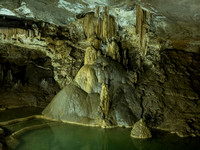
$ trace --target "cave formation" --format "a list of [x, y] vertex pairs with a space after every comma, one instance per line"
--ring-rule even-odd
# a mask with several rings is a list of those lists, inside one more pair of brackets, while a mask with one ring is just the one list
[[[33, 2], [26, 0], [14, 3], [10, 1], [0, 2], [0, 111], [15, 108], [32, 106], [44, 109], [42, 113], [44, 118], [60, 121], [94, 126], [109, 127], [119, 126], [124, 127], [132, 127], [139, 119], [144, 119], [149, 128], [168, 131], [181, 137], [194, 136], [200, 136], [200, 61], [200, 30], [199, 25], [200, 21], [199, 6], [194, 6], [195, 2], [177, 4], [171, 0], [167, 3], [160, 0], [156, 3], [144, 0], [140, 1], [96, 1], [96, 3], [87, 0], [79, 2], [56, 1], [45, 2], [44, 0]], [[187, 12], [182, 11], [188, 6], [192, 8]], [[58, 6], [53, 5], [58, 2]]]

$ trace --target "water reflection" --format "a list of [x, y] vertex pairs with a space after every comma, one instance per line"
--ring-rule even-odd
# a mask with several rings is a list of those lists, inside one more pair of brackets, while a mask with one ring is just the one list
[[137, 139], [133, 139], [132, 137], [132, 142], [136, 150], [198, 150], [196, 149], [200, 150], [200, 143], [197, 141], [200, 141], [200, 138], [180, 138], [177, 136], [173, 134], [171, 134], [167, 132], [163, 132], [154, 130], [153, 133], [152, 132], [154, 138], [150, 139], [142, 139], [144, 140]]
[[107, 129], [86, 127], [67, 124], [62, 125], [52, 126], [28, 132], [20, 137], [22, 142], [17, 148], [17, 150], [162, 150], [171, 150], [175, 149], [177, 150], [182, 149], [180, 150], [195, 149], [200, 149], [198, 142], [199, 139], [193, 139], [189, 140], [181, 139], [173, 135], [164, 133], [154, 134], [155, 138], [151, 139], [144, 140], [132, 139], [130, 136], [130, 129], [117, 128], [113, 129]]

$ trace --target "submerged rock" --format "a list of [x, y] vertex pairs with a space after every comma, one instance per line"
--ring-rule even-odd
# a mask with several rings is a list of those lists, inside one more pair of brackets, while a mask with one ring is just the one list
[[142, 119], [139, 120], [139, 121], [135, 123], [132, 129], [131, 133], [131, 137], [136, 138], [144, 139], [149, 138], [153, 137], [152, 136], [150, 129], [148, 128], [144, 120]]

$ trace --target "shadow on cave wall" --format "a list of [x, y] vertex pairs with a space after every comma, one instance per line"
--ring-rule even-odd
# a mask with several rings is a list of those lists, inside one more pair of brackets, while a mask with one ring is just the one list
[[0, 53], [0, 95], [1, 107], [5, 108], [10, 107], [30, 106], [45, 107], [60, 89], [58, 84], [55, 82], [54, 77], [53, 68], [51, 65], [51, 59], [44, 54], [40, 51], [22, 48], [16, 46], [6, 45], [2, 45]]

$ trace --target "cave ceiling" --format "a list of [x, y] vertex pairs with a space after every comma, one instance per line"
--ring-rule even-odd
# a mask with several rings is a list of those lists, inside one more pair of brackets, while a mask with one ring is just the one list
[[40, 20], [54, 24], [58, 25], [65, 26], [72, 22], [77, 20], [77, 16], [88, 12], [95, 11], [95, 7], [98, 6], [100, 7], [100, 13], [104, 6], [109, 6], [109, 13], [117, 18], [116, 21], [119, 26], [128, 26], [135, 25], [136, 19], [136, 5], [141, 5], [143, 9], [150, 12], [153, 16], [153, 26], [151, 26], [154, 33], [165, 41], [168, 39], [175, 40], [174, 43], [180, 42], [185, 43], [189, 45], [200, 45], [200, 25], [199, 27], [200, 19], [200, 2], [197, 0], [183, 0], [177, 1], [171, 0], [165, 1], [167, 0], [33, 0], [35, 1], [29, 0], [0, 0], [0, 15], [13, 17], [36, 20]]

